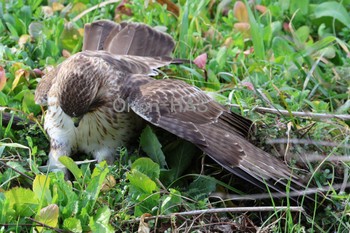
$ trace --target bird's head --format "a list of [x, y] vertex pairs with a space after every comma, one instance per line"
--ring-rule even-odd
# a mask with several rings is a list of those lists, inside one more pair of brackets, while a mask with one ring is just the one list
[[68, 60], [65, 64], [61, 67], [59, 76], [57, 76], [61, 81], [59, 87], [59, 103], [64, 113], [71, 117], [73, 122], [77, 128], [81, 119], [88, 113], [93, 111], [97, 108], [103, 104], [102, 98], [99, 93], [103, 93], [101, 91], [98, 73], [94, 70], [94, 66], [90, 62], [83, 58], [77, 58]]

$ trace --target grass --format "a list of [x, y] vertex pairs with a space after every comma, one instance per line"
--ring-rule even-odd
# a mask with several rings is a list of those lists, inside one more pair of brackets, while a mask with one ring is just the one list
[[[185, 231], [193, 232], [197, 230], [218, 231], [229, 228], [235, 231], [256, 232], [258, 228], [274, 232], [349, 232], [349, 197], [347, 184], [349, 164], [349, 119], [308, 117], [306, 113], [349, 114], [350, 103], [349, 74], [350, 69], [349, 48], [350, 33], [349, 0], [339, 1], [277, 1], [261, 0], [257, 6], [238, 1], [220, 2], [205, 0], [177, 1], [178, 12], [156, 2], [135, 0], [117, 8], [118, 4], [107, 4], [77, 18], [80, 13], [97, 5], [100, 1], [59, 1], [52, 3], [40, 0], [17, 1], [3, 0], [0, 5], [0, 105], [7, 112], [36, 123], [23, 125], [22, 129], [13, 130], [10, 126], [0, 125], [0, 232], [57, 232], [61, 229], [74, 232], [94, 232], [135, 231], [141, 227], [161, 232]], [[81, 50], [83, 25], [99, 19], [113, 19], [118, 22], [125, 21], [143, 22], [152, 26], [163, 25], [177, 42], [173, 57], [193, 59], [206, 52], [208, 58], [205, 71], [192, 65], [168, 67], [161, 72], [170, 78], [182, 79], [206, 91], [220, 102], [235, 106], [232, 110], [252, 119], [256, 124], [258, 130], [254, 138], [256, 144], [270, 153], [284, 155], [292, 160], [302, 170], [310, 171], [306, 177], [312, 187], [328, 186], [330, 191], [325, 193], [329, 199], [318, 198], [318, 202], [314, 204], [305, 202], [307, 206], [316, 206], [306, 213], [295, 212], [290, 208], [266, 212], [226, 213], [191, 215], [173, 215], [181, 212], [238, 206], [279, 206], [282, 200], [230, 200], [231, 194], [247, 197], [255, 191], [207, 159], [191, 145], [173, 138], [162, 138], [162, 133], [146, 128], [140, 137], [140, 148], [133, 152], [121, 147], [120, 158], [115, 165], [109, 167], [104, 163], [93, 165], [87, 162], [77, 167], [70, 158], [65, 158], [64, 162], [75, 177], [75, 181], [65, 183], [63, 174], [39, 172], [40, 166], [46, 165], [49, 143], [42, 127], [44, 111], [34, 103], [34, 90], [45, 68], [59, 64], [68, 56]], [[260, 112], [258, 106], [273, 109], [276, 113]], [[141, 219], [149, 215], [165, 217], [146, 221]], [[277, 110], [287, 110], [290, 115], [280, 115]], [[293, 115], [294, 111], [305, 112], [305, 116]], [[296, 143], [278, 143], [281, 138]], [[320, 156], [311, 161], [315, 154]], [[151, 158], [140, 157], [146, 154]], [[166, 163], [173, 169], [168, 169]]]

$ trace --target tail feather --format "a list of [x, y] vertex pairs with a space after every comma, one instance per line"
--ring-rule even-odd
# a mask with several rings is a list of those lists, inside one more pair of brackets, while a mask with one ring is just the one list
[[113, 54], [122, 55], [129, 55], [149, 57], [162, 57], [164, 56], [169, 57], [175, 45], [174, 40], [167, 34], [156, 30], [144, 24], [130, 23], [125, 22], [120, 24], [105, 20], [101, 20], [85, 26], [85, 30], [83, 50], [105, 50]]
[[98, 50], [105, 50], [104, 45], [107, 38], [111, 33], [116, 34], [121, 30], [121, 26], [111, 21], [105, 20], [99, 20], [101, 21], [96, 21], [90, 24], [85, 24], [84, 29], [84, 38], [83, 47], [82, 51], [89, 50], [93, 51]]

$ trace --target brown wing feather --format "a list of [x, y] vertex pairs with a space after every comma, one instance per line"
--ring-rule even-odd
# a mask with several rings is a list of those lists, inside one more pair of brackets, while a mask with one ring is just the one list
[[[170, 132], [195, 144], [206, 153], [225, 168], [238, 175], [257, 185], [255, 179], [262, 181], [271, 178], [277, 181], [283, 179], [282, 184], [286, 185], [286, 179], [292, 178], [295, 184], [301, 185], [297, 180], [296, 176], [291, 176], [291, 170], [281, 161], [251, 144], [246, 138], [251, 127], [251, 122], [243, 117], [231, 112], [224, 107], [213, 100], [199, 89], [181, 81], [175, 80], [155, 80], [141, 76], [135, 76], [128, 79], [124, 93], [128, 96], [128, 101], [132, 110], [137, 114], [149, 122]], [[190, 104], [195, 110], [184, 109], [184, 105]], [[278, 190], [272, 183], [268, 184], [274, 189]], [[147, 80], [142, 83], [140, 80]], [[136, 82], [142, 85], [135, 85]]]
[[170, 56], [175, 44], [172, 38], [165, 33], [159, 32], [144, 24], [132, 23], [125, 23], [117, 24], [111, 21], [105, 20], [101, 20], [93, 23], [85, 25], [83, 51], [88, 50], [104, 50], [113, 54], [126, 55], [131, 55], [149, 57]]

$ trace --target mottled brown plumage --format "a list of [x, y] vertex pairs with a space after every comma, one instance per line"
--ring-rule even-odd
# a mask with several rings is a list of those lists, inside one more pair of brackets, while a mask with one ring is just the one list
[[143, 24], [127, 23], [118, 24], [108, 21], [99, 21], [86, 26], [83, 51], [72, 56], [65, 61], [43, 79], [38, 86], [35, 98], [38, 104], [48, 105], [48, 109], [45, 119], [45, 127], [51, 139], [50, 163], [54, 168], [63, 169], [57, 158], [63, 155], [69, 155], [75, 151], [82, 151], [93, 154], [98, 160], [114, 161], [116, 147], [127, 145], [133, 137], [137, 137], [145, 122], [164, 129], [180, 137], [193, 143], [221, 165], [230, 171], [253, 183], [257, 184], [255, 180], [285, 180], [291, 178], [298, 184], [297, 178], [284, 163], [253, 145], [247, 139], [251, 122], [239, 115], [233, 113], [212, 99], [201, 90], [182, 81], [166, 79], [156, 80], [150, 77], [154, 69], [172, 63], [170, 56], [175, 44], [169, 35], [157, 31]]

